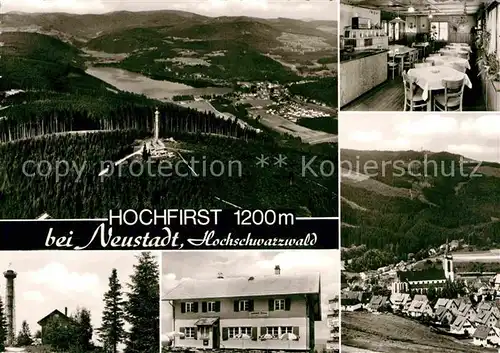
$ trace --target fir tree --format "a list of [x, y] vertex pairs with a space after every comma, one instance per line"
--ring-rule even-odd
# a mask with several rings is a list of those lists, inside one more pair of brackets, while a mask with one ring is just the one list
[[22, 347], [31, 345], [33, 342], [30, 329], [28, 324], [27, 321], [23, 321], [21, 329], [18, 334], [17, 341], [16, 341], [18, 346]]
[[126, 345], [125, 353], [154, 353], [158, 352], [160, 343], [159, 330], [159, 267], [157, 262], [153, 255], [149, 252], [143, 252], [138, 258], [138, 264], [134, 265], [134, 272], [128, 285], [130, 289], [125, 307], [128, 322], [131, 326]]
[[116, 353], [118, 344], [124, 341], [125, 336], [125, 332], [123, 327], [124, 323], [124, 317], [122, 293], [122, 287], [118, 279], [117, 270], [113, 269], [110, 277], [109, 278], [109, 290], [104, 295], [103, 299], [105, 306], [102, 318], [102, 325], [99, 331], [100, 335], [100, 339], [104, 345], [106, 351], [109, 352]]
[[5, 348], [5, 342], [7, 338], [7, 322], [5, 314], [4, 307], [1, 297], [0, 298], [0, 351], [4, 352]]
[[80, 308], [72, 317], [74, 324], [74, 336], [72, 345], [77, 347], [80, 351], [88, 351], [92, 350], [92, 342], [93, 330], [91, 322], [91, 314], [89, 310], [84, 308]]

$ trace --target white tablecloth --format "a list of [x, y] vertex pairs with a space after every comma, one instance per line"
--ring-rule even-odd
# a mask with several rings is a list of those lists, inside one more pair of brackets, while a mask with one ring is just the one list
[[450, 43], [446, 46], [457, 47], [467, 48], [470, 49], [470, 45], [466, 43]]
[[471, 68], [470, 64], [468, 60], [463, 58], [452, 56], [433, 56], [427, 58], [426, 61], [433, 61], [435, 66], [452, 66], [453, 63], [459, 64], [470, 70]]
[[416, 79], [416, 84], [423, 89], [422, 99], [427, 100], [429, 96], [429, 91], [445, 89], [442, 82], [444, 79], [457, 80], [464, 78], [466, 87], [472, 88], [472, 84], [467, 74], [458, 71], [448, 66], [440, 66], [436, 67], [432, 66], [431, 67], [415, 68], [409, 70], [408, 75]]
[[456, 46], [458, 47], [446, 47], [439, 50], [439, 52], [443, 54], [446, 53], [451, 53], [454, 55], [463, 54], [467, 54], [471, 52], [471, 48], [461, 47]]

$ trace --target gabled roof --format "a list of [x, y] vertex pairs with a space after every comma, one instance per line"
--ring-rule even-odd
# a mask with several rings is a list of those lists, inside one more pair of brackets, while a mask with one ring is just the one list
[[460, 315], [458, 316], [457, 316], [452, 325], [452, 328], [455, 329], [459, 330], [462, 329], [463, 325], [468, 322], [468, 321], [467, 317]]
[[435, 306], [435, 308], [442, 307], [446, 307], [448, 305], [449, 299], [443, 298], [439, 298], [436, 303]]
[[373, 296], [370, 301], [369, 304], [370, 307], [374, 308], [378, 308], [386, 304], [388, 298], [383, 296]]
[[488, 336], [491, 329], [487, 326], [481, 325], [476, 328], [474, 333], [473, 336], [475, 338], [483, 339], [487, 339]]
[[320, 274], [313, 275], [299, 275], [291, 276], [277, 275], [258, 277], [244, 277], [203, 280], [184, 280], [164, 295], [164, 300], [210, 299], [213, 298], [240, 298], [242, 297], [280, 295], [307, 294], [320, 295]]
[[66, 319], [71, 322], [71, 318], [66, 315], [57, 309], [56, 309], [41, 319], [37, 322], [40, 326], [42, 326], [50, 319], [54, 317], [63, 318], [61, 319]]
[[406, 302], [410, 300], [410, 295], [407, 293], [393, 293], [390, 298], [390, 302], [394, 305], [402, 305], [406, 303]]
[[418, 294], [414, 296], [414, 300], [417, 301], [423, 301], [427, 302], [428, 300], [427, 296], [426, 295]]

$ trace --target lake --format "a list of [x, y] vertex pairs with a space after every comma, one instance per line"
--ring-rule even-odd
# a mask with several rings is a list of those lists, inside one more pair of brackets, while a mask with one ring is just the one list
[[108, 67], [89, 67], [85, 72], [107, 83], [112, 85], [120, 90], [144, 95], [150, 98], [161, 100], [162, 99], [170, 99], [174, 96], [179, 95], [204, 95], [223, 94], [231, 92], [232, 88], [218, 87], [196, 88], [180, 83], [166, 81], [154, 80], [143, 75], [116, 68]]

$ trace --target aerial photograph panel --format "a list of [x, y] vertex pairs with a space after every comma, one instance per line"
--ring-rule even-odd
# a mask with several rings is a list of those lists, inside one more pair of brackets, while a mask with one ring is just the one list
[[0, 114], [0, 218], [102, 218], [110, 209], [175, 208], [287, 208], [302, 216], [338, 216], [337, 134], [337, 2], [327, 0], [305, 1], [214, 2], [145, 2], [74, 1], [66, 5], [41, 0], [28, 3], [5, 2], [0, 9], [0, 83], [2, 92]]

